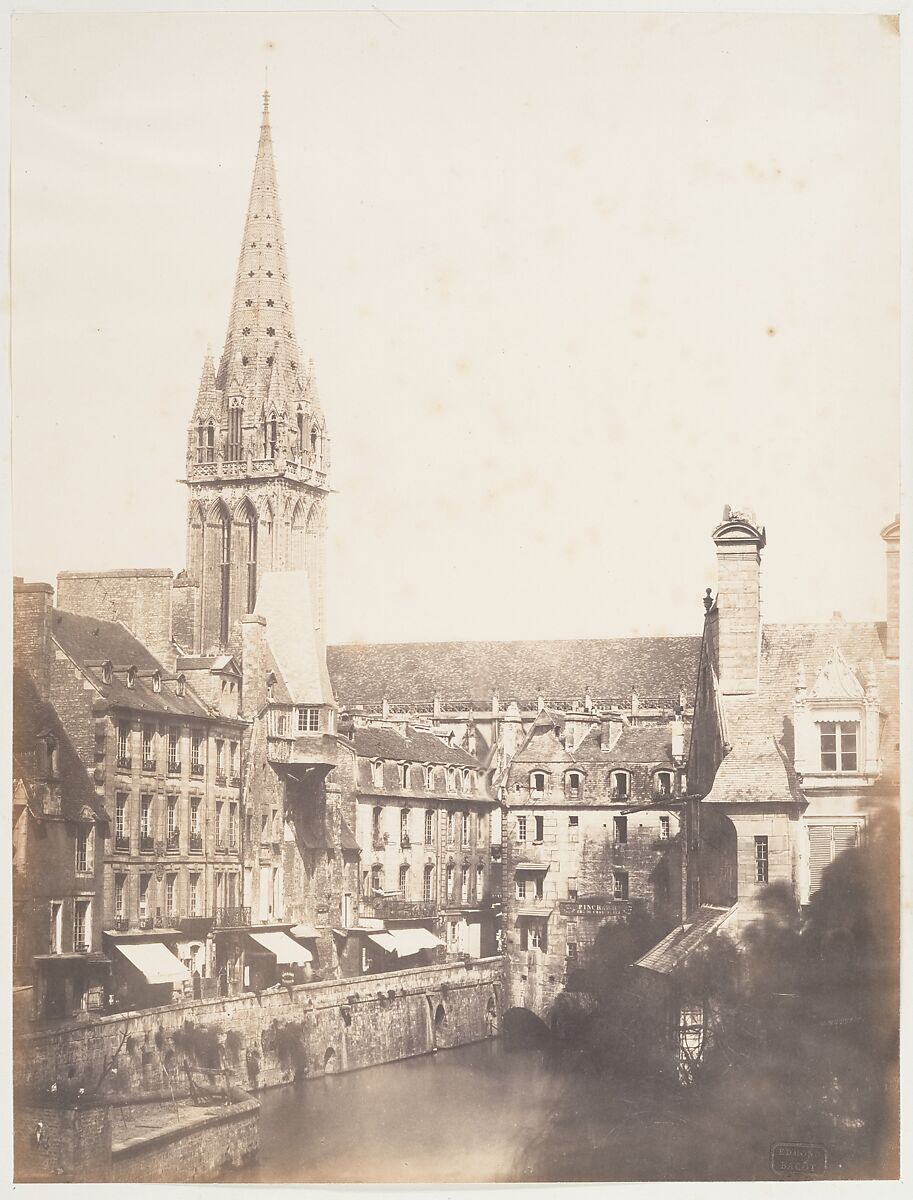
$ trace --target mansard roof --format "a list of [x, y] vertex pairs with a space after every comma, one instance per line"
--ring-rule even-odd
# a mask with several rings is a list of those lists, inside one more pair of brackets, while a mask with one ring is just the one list
[[394, 730], [378, 727], [356, 728], [353, 733], [354, 748], [360, 757], [414, 763], [441, 764], [482, 769], [482, 763], [460, 747], [449, 745], [433, 734], [421, 731], [406, 725], [406, 736]]
[[470, 698], [483, 710], [488, 709], [495, 695], [503, 707], [515, 699], [535, 706], [536, 697], [581, 698], [586, 689], [593, 698], [629, 700], [634, 689], [643, 703], [658, 697], [671, 704], [682, 687], [689, 698], [694, 694], [701, 641], [700, 637], [634, 637], [630, 638], [538, 641], [489, 641], [335, 645], [327, 649], [328, 668], [341, 704], [375, 703], [387, 697], [391, 702], [430, 702], [436, 694], [446, 698]]
[[38, 773], [37, 744], [39, 737], [51, 735], [57, 743], [58, 759], [57, 779], [60, 785], [61, 808], [60, 815], [67, 820], [83, 820], [87, 808], [97, 821], [106, 821], [108, 817], [102, 800], [96, 793], [88, 772], [71, 741], [53, 705], [42, 698], [30, 674], [22, 668], [13, 668], [13, 742], [14, 776], [23, 779], [28, 790], [41, 780]]
[[[193, 717], [211, 717], [210, 712], [188, 687], [182, 697], [166, 682], [172, 677], [147, 648], [122, 624], [53, 608], [51, 618], [51, 633], [61, 648], [85, 673], [98, 692], [110, 705], [164, 714]], [[105, 683], [102, 668], [104, 662], [111, 662], [116, 670], [111, 683]], [[137, 669], [134, 687], [128, 687], [124, 673], [131, 665]], [[151, 676], [157, 670], [163, 679], [162, 691], [154, 691]]]

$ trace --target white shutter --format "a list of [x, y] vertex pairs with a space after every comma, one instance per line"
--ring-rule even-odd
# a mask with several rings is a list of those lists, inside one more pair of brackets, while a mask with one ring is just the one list
[[832, 830], [830, 826], [808, 826], [809, 846], [809, 899], [820, 888], [823, 872], [832, 860]]
[[858, 846], [859, 825], [854, 824], [838, 825], [833, 827], [833, 853], [834, 857]]

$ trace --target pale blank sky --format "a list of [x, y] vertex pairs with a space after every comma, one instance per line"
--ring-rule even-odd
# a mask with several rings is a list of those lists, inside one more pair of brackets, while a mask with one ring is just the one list
[[330, 640], [565, 637], [700, 632], [703, 588], [716, 582], [710, 533], [726, 503], [753, 505], [768, 531], [763, 596], [767, 620], [883, 617], [883, 545], [877, 533], [898, 509], [899, 269], [899, 40], [890, 22], [875, 16], [369, 15], [29, 16], [14, 19], [12, 103], [13, 212], [14, 571], [51, 582], [59, 569], [184, 565], [184, 441], [207, 342], [221, 351], [256, 146], [264, 65], [268, 61], [273, 131], [299, 341], [315, 361], [334, 451], [328, 570]]

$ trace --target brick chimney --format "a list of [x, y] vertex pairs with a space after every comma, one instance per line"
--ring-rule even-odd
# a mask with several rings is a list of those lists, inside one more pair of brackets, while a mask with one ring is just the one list
[[899, 659], [900, 645], [899, 612], [900, 586], [900, 519], [897, 513], [893, 522], [889, 523], [881, 532], [881, 536], [885, 543], [886, 559], [886, 658], [895, 660]]
[[48, 583], [27, 583], [18, 577], [14, 579], [13, 634], [14, 665], [27, 670], [33, 679], [42, 699], [48, 699], [50, 690], [50, 616], [53, 599], [53, 588]]
[[718, 590], [715, 610], [718, 615], [718, 642], [720, 687], [725, 696], [757, 693], [761, 626], [760, 611], [760, 574], [761, 552], [766, 544], [766, 531], [757, 524], [754, 513], [749, 510], [735, 511], [727, 505], [724, 510], [723, 521], [712, 533], [717, 550], [718, 576]]

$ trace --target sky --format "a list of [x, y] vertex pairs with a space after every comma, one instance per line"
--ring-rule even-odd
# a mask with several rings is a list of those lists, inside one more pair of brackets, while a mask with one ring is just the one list
[[327, 623], [330, 642], [700, 634], [703, 589], [716, 583], [712, 532], [726, 504], [754, 509], [768, 533], [762, 573], [765, 621], [884, 618], [884, 547], [878, 533], [899, 508], [899, 40], [890, 18], [855, 16], [375, 13], [20, 16], [12, 23], [13, 571], [52, 583], [58, 570], [184, 565], [184, 442], [207, 345], [222, 349], [257, 141], [265, 67], [297, 329], [304, 354], [314, 357], [333, 453], [327, 572]]

